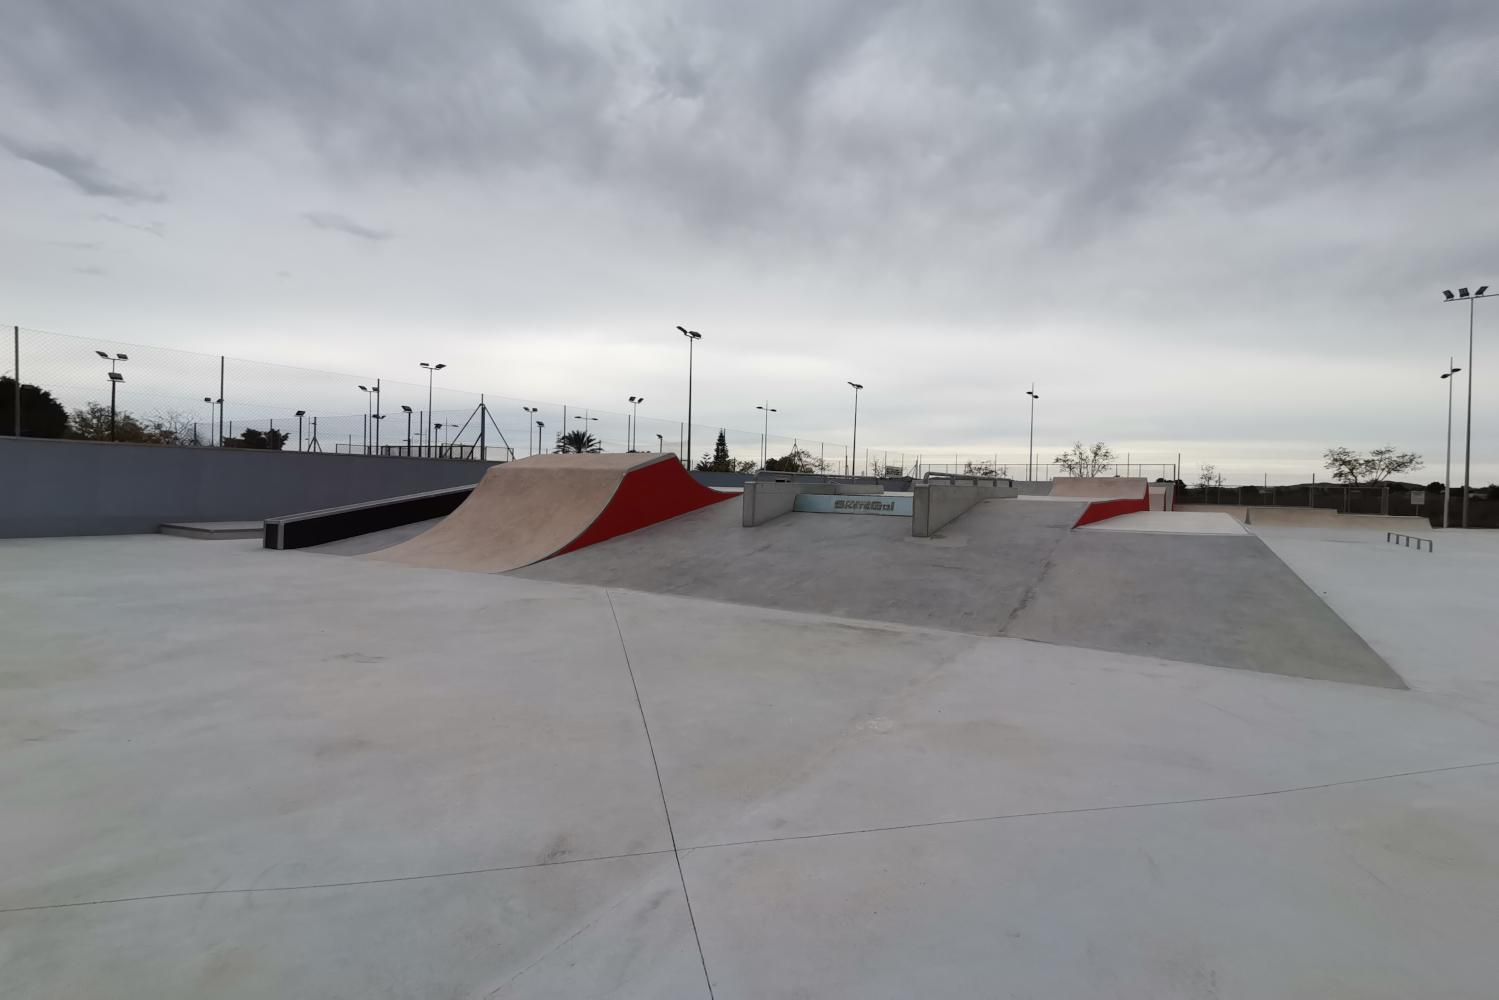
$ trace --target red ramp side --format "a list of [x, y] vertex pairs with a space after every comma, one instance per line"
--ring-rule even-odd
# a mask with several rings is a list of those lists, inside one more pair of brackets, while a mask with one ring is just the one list
[[1131, 513], [1150, 510], [1148, 487], [1140, 497], [1108, 500], [1099, 500], [1089, 503], [1073, 526], [1075, 528]]
[[737, 498], [734, 494], [720, 493], [698, 483], [674, 457], [627, 472], [604, 510], [581, 534], [553, 555], [561, 555], [721, 502]]

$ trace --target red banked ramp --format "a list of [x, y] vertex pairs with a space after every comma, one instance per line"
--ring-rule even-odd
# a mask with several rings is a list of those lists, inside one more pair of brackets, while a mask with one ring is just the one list
[[1096, 478], [1058, 478], [1053, 481], [1052, 497], [1073, 497], [1090, 501], [1073, 526], [1079, 527], [1134, 512], [1150, 510], [1149, 482], [1143, 478], [1100, 477]]
[[370, 554], [368, 558], [423, 567], [497, 573], [516, 569], [562, 553], [569, 552], [735, 497], [703, 486], [689, 475], [674, 454], [570, 455], [536, 456], [492, 468], [460, 507], [428, 531], [394, 547]]

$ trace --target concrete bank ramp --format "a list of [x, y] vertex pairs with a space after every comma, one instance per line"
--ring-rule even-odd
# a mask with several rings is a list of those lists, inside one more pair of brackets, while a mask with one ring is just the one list
[[364, 557], [414, 566], [482, 572], [504, 572], [585, 547], [688, 512], [736, 498], [704, 487], [691, 478], [674, 455], [617, 455], [569, 454], [536, 456], [492, 468], [460, 507], [428, 530], [395, 546], [368, 554]]
[[741, 526], [737, 505], [718, 506], [520, 570], [517, 575], [538, 579], [624, 588], [766, 607], [994, 635], [1026, 593], [1086, 504], [995, 499], [981, 502], [931, 538], [913, 538], [907, 518], [790, 513], [749, 529]]
[[1251, 507], [1246, 508], [1246, 523], [1252, 528], [1299, 528], [1333, 532], [1362, 531], [1379, 534], [1381, 541], [1384, 532], [1393, 531], [1409, 534], [1429, 534], [1434, 530], [1427, 518], [1412, 516], [1393, 516], [1362, 514], [1344, 514], [1332, 509], [1284, 507]]
[[788, 514], [753, 528], [742, 528], [737, 505], [720, 505], [521, 569], [515, 575], [541, 580], [614, 587], [782, 609], [1109, 650], [1215, 666], [1399, 688], [1402, 680], [1340, 617], [1262, 542], [1225, 516], [1210, 533], [1073, 530], [1072, 526], [1090, 500], [1034, 502], [1019, 498], [985, 500], [930, 539], [911, 538], [904, 518]]

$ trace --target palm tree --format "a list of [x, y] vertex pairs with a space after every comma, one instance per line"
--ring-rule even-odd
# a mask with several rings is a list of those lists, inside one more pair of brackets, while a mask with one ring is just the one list
[[600, 442], [590, 433], [584, 430], [573, 430], [557, 435], [555, 453], [599, 453], [603, 450]]

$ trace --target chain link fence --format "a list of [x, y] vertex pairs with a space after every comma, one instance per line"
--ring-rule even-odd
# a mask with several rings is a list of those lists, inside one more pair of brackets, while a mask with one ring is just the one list
[[847, 444], [698, 423], [693, 426], [640, 413], [638, 408], [611, 410], [458, 390], [444, 384], [448, 373], [434, 366], [423, 381], [392, 380], [370, 372], [318, 370], [15, 327], [0, 366], [0, 433], [198, 447], [250, 447], [372, 455], [505, 460], [566, 448], [607, 452], [673, 452], [693, 463], [712, 458], [722, 430], [732, 471], [751, 470], [795, 452], [798, 468], [842, 472], [855, 467]]

